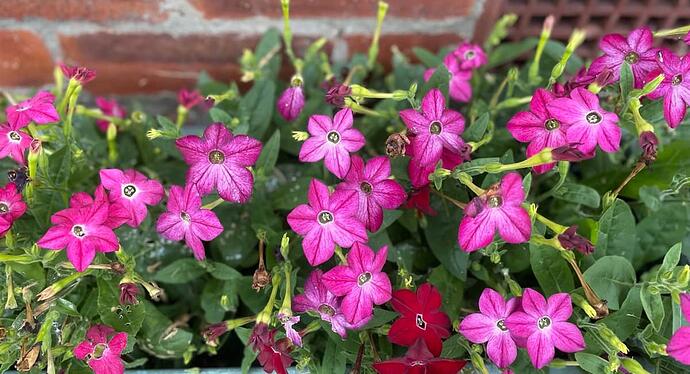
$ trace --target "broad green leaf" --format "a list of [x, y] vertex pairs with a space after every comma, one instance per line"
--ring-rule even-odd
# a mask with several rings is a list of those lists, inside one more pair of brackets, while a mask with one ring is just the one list
[[464, 300], [465, 282], [452, 275], [444, 266], [439, 266], [432, 269], [428, 277], [428, 282], [435, 286], [442, 295], [443, 309], [453, 321], [458, 317]]
[[232, 119], [232, 117], [225, 111], [217, 107], [214, 107], [209, 110], [209, 115], [214, 123], [218, 123], [229, 124]]
[[662, 264], [659, 268], [657, 274], [663, 278], [664, 274], [672, 272], [679, 263], [682, 247], [682, 243], [677, 243], [669, 249], [664, 258]]
[[242, 274], [238, 271], [231, 267], [221, 262], [207, 261], [206, 264], [206, 269], [214, 278], [222, 280], [233, 280], [241, 278]]
[[186, 283], [193, 280], [206, 273], [206, 269], [201, 266], [198, 261], [192, 258], [184, 258], [175, 261], [159, 271], [154, 275], [154, 279], [163, 283], [178, 284]]
[[460, 250], [457, 240], [457, 236], [461, 213], [460, 209], [452, 209], [448, 207], [435, 208], [439, 214], [427, 217], [428, 222], [427, 226], [424, 230], [425, 236], [432, 252], [444, 267], [452, 274], [460, 279], [465, 280], [467, 271], [469, 254]]
[[448, 94], [450, 77], [450, 73], [444, 65], [439, 65], [428, 81], [425, 82], [420, 89], [417, 94], [419, 98], [423, 98], [431, 89], [436, 88], [440, 89], [446, 98], [448, 98]]
[[574, 284], [572, 274], [568, 264], [558, 251], [551, 247], [547, 246], [530, 243], [530, 261], [533, 272], [545, 294], [549, 295], [564, 292], [571, 292], [574, 288]]
[[636, 279], [636, 275], [632, 266], [628, 260], [619, 256], [606, 256], [599, 259], [589, 268], [584, 273], [584, 278], [599, 296], [608, 302], [608, 307], [613, 310], [618, 310], [631, 287], [635, 285]]
[[536, 47], [538, 40], [537, 38], [530, 38], [517, 42], [507, 43], [503, 43], [494, 49], [489, 56], [489, 61], [486, 67], [488, 69], [501, 65], [516, 59], [522, 55]]
[[598, 192], [594, 189], [585, 185], [573, 183], [564, 183], [555, 191], [553, 196], [558, 199], [578, 204], [581, 204], [593, 208], [598, 208], [600, 204], [600, 197]]
[[620, 309], [601, 320], [601, 322], [606, 324], [621, 340], [625, 340], [634, 334], [640, 321], [642, 310], [642, 305], [640, 297], [640, 286], [636, 286], [631, 288]]
[[581, 369], [589, 373], [595, 374], [599, 374], [608, 372], [607, 368], [609, 362], [596, 355], [588, 353], [579, 352], [575, 354], [575, 358]]
[[649, 286], [645, 285], [642, 288], [640, 295], [643, 308], [654, 330], [658, 332], [661, 328], [665, 315], [665, 311], [662, 297], [658, 290], [655, 292], [650, 292]]
[[690, 232], [690, 204], [683, 202], [665, 202], [658, 211], [652, 212], [640, 221], [636, 228], [636, 234], [639, 241], [639, 252], [635, 262], [636, 267], [662, 258], [667, 252], [668, 248], [679, 242], [683, 241]]
[[241, 100], [240, 108], [244, 122], [248, 123], [249, 127], [247, 134], [258, 139], [262, 139], [270, 123], [275, 105], [275, 83], [271, 80], [262, 79], [255, 82], [253, 86]]
[[322, 360], [321, 361], [321, 365], [319, 373], [342, 373], [346, 372], [346, 366], [347, 362], [346, 357], [342, 354], [343, 350], [342, 344], [340, 341], [332, 339], [328, 339], [325, 345], [326, 345]]
[[[682, 170], [690, 170], [690, 140], [686, 138], [680, 137], [674, 139], [670, 142], [659, 149], [656, 160], [651, 168], [646, 168], [633, 179], [629, 182], [622, 192], [622, 196], [637, 198], [640, 187], [644, 185], [651, 185], [656, 186], [660, 189], [664, 189], [668, 187], [675, 175]], [[663, 114], [663, 109], [659, 111]]]
[[424, 48], [419, 47], [415, 47], [411, 50], [419, 60], [428, 68], [435, 67], [443, 63], [443, 59], [428, 50]]
[[479, 141], [484, 135], [487, 129], [490, 119], [490, 114], [487, 112], [485, 112], [480, 115], [468, 129], [463, 132], [463, 138], [467, 141]]
[[633, 88], [633, 79], [634, 79], [633, 75], [632, 68], [627, 62], [623, 62], [620, 67], [620, 81], [621, 97], [623, 102], [627, 103], [628, 97], [630, 92]]
[[637, 246], [635, 224], [635, 219], [628, 205], [620, 199], [616, 199], [613, 205], [608, 208], [602, 215], [599, 224], [596, 246], [595, 257], [609, 256], [614, 255], [621, 256], [632, 260], [637, 252]]
[[144, 347], [147, 352], [163, 359], [177, 358], [181, 358], [183, 354], [190, 346], [194, 334], [181, 328], [173, 326], [169, 318], [159, 311], [158, 308], [146, 300], [140, 302], [144, 309], [144, 322], [141, 329], [141, 339], [138, 340], [139, 345]]
[[98, 314], [103, 323], [113, 328], [117, 331], [122, 331], [126, 332], [131, 336], [135, 336], [141, 327], [145, 317], [144, 305], [141, 302], [134, 305], [120, 305], [119, 298], [120, 293], [117, 281], [113, 279], [108, 281], [103, 278], [97, 278], [98, 293], [97, 304]]
[[262, 172], [266, 176], [271, 175], [275, 166], [279, 154], [280, 148], [280, 131], [276, 130], [266, 143], [264, 143], [261, 153], [256, 163], [256, 170]]

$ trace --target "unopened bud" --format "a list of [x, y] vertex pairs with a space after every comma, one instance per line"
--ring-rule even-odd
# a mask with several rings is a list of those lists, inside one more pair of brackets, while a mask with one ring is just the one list
[[119, 303], [122, 305], [131, 305], [138, 304], [137, 296], [139, 295], [139, 290], [138, 286], [134, 283], [124, 282], [119, 285], [120, 290]]
[[620, 352], [624, 354], [628, 354], [628, 347], [619, 339], [615, 333], [606, 326], [602, 324], [599, 330], [598, 330], [603, 339]]
[[281, 256], [285, 259], [288, 259], [290, 239], [286, 232], [284, 234], [281, 240], [280, 251]]
[[592, 242], [581, 236], [577, 234], [577, 226], [574, 225], [569, 227], [566, 231], [558, 235], [558, 240], [561, 245], [564, 248], [568, 250], [576, 250], [584, 255], [588, 255], [594, 252], [595, 248]]
[[138, 111], [134, 111], [130, 116], [131, 120], [135, 123], [140, 124], [145, 122], [147, 118], [146, 114], [144, 112]]
[[684, 288], [687, 286], [690, 279], [690, 267], [689, 265], [685, 265], [679, 273], [678, 276], [677, 281], [680, 285], [680, 286]]
[[640, 363], [635, 360], [631, 358], [629, 358], [625, 357], [621, 359], [621, 363], [624, 369], [628, 371], [631, 374], [650, 374]]
[[585, 153], [576, 148], [578, 144], [572, 143], [566, 145], [555, 148], [551, 150], [552, 156], [553, 161], [566, 161], [573, 162], [585, 160], [594, 157], [594, 152]]

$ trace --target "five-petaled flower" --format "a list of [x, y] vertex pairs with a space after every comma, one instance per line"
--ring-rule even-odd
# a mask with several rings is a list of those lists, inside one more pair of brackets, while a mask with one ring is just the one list
[[[690, 326], [683, 326], [676, 330], [667, 344], [667, 353], [676, 360], [686, 365], [690, 365]], [[690, 321], [690, 296], [687, 292], [680, 295], [681, 303], [680, 305], [682, 314], [686, 321]]]
[[183, 156], [186, 163], [190, 165], [186, 178], [187, 184], [195, 184], [203, 197], [216, 189], [221, 198], [227, 201], [243, 203], [249, 200], [252, 194], [253, 182], [253, 175], [249, 169], [258, 159], [262, 146], [258, 140], [245, 135], [234, 136], [222, 123], [214, 123], [207, 127], [202, 137], [190, 135], [177, 139], [176, 144]]
[[96, 189], [93, 197], [85, 192], [74, 193], [71, 197], [69, 202], [70, 208], [81, 208], [90, 206], [94, 204], [104, 204], [108, 205], [108, 217], [104, 223], [104, 224], [112, 229], [116, 229], [126, 223], [130, 217], [130, 213], [122, 204], [115, 202], [111, 202], [104, 187], [100, 184]]
[[304, 236], [302, 243], [304, 253], [310, 265], [315, 266], [322, 264], [331, 258], [337, 245], [346, 248], [350, 247], [356, 242], [368, 242], [365, 226], [356, 216], [357, 208], [355, 192], [350, 190], [336, 190], [333, 194], [329, 193], [328, 187], [323, 183], [315, 179], [310, 182], [308, 194], [308, 204], [299, 205], [288, 214], [287, 219], [289, 225], [298, 234]]
[[643, 86], [648, 75], [657, 65], [656, 61], [658, 49], [653, 47], [653, 35], [651, 30], [647, 27], [641, 27], [632, 31], [627, 38], [620, 34], [609, 34], [603, 37], [599, 44], [599, 48], [605, 53], [593, 61], [589, 69], [589, 76], [596, 76], [603, 71], [610, 70], [613, 75], [614, 81], [619, 79], [621, 66], [626, 63], [631, 67], [633, 75], [635, 87], [639, 88]]
[[7, 120], [13, 129], [20, 129], [27, 126], [31, 122], [38, 124], [46, 124], [59, 121], [59, 116], [56, 109], [53, 104], [55, 99], [54, 95], [46, 91], [40, 91], [31, 98], [14, 105], [8, 106], [6, 109]]
[[4, 236], [10, 229], [15, 221], [25, 213], [27, 209], [27, 205], [23, 200], [21, 194], [13, 183], [9, 183], [0, 189], [0, 236]]
[[477, 69], [488, 62], [487, 56], [481, 47], [475, 44], [464, 42], [459, 45], [452, 53], [458, 64], [457, 68], [464, 70], [468, 70]]
[[20, 128], [10, 122], [9, 124], [0, 124], [0, 159], [9, 156], [14, 160], [21, 165], [26, 165], [26, 151], [30, 146], [33, 139], [26, 133], [20, 130]]
[[[664, 79], [660, 84], [655, 91], [648, 95], [649, 98], [655, 100], [663, 97], [664, 107], [664, 116], [668, 124], [672, 128], [677, 127], [683, 120], [686, 114], [687, 107], [690, 105], [690, 54], [683, 56], [682, 58], [667, 50], [662, 50], [660, 60], [658, 65], [661, 71], [664, 75]], [[658, 71], [650, 73], [651, 78], [658, 75]]]
[[122, 205], [129, 213], [129, 218], [126, 223], [132, 227], [138, 227], [148, 214], [147, 205], [157, 205], [163, 197], [165, 192], [161, 183], [156, 180], [149, 179], [141, 173], [133, 169], [124, 171], [117, 169], [101, 169], [99, 173], [102, 185], [109, 191], [110, 202]]
[[408, 350], [404, 357], [395, 358], [385, 361], [377, 362], [372, 365], [375, 371], [379, 374], [420, 374], [424, 373], [431, 374], [459, 373], [461, 369], [465, 366], [466, 361], [446, 358], [439, 358], [434, 356], [427, 348], [422, 340], [417, 340]]
[[[123, 119], [126, 115], [126, 109], [118, 103], [115, 99], [109, 100], [103, 97], [99, 97], [94, 101], [103, 114], [111, 117]], [[110, 123], [108, 120], [100, 119], [95, 122], [101, 132], [106, 133]]]
[[60, 66], [62, 72], [65, 77], [75, 81], [81, 84], [85, 84], [96, 78], [96, 71], [92, 70], [85, 67], [77, 66], [72, 66], [61, 63]]
[[264, 323], [257, 323], [255, 326], [249, 339], [249, 344], [257, 355], [257, 359], [266, 373], [270, 373], [275, 372], [279, 374], [287, 374], [287, 369], [293, 361], [289, 354], [292, 348], [289, 344], [287, 339], [283, 339], [276, 342], [275, 337], [277, 330], [271, 329]]
[[120, 374], [124, 373], [124, 365], [120, 357], [127, 344], [127, 333], [121, 332], [117, 332], [112, 328], [108, 326], [98, 324], [89, 328], [86, 335], [86, 339], [74, 348], [74, 356], [78, 359], [86, 362], [95, 374]]

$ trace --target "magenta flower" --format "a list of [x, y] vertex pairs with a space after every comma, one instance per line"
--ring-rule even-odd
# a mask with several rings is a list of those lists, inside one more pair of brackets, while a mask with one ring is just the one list
[[178, 104], [183, 107], [189, 110], [196, 106], [204, 101], [204, 98], [198, 90], [189, 90], [184, 88], [179, 91], [177, 96]]
[[479, 307], [480, 313], [474, 313], [465, 317], [461, 322], [459, 332], [472, 343], [479, 344], [487, 343], [486, 351], [490, 359], [500, 368], [506, 368], [514, 362], [517, 356], [517, 346], [514, 338], [506, 325], [506, 318], [518, 309], [519, 305], [519, 299], [514, 298], [506, 302], [502, 296], [494, 290], [486, 287], [479, 298]]
[[60, 67], [62, 72], [65, 77], [69, 79], [73, 79], [81, 84], [87, 83], [96, 78], [96, 71], [92, 70], [85, 67], [77, 66], [72, 66], [60, 63]]
[[119, 247], [119, 241], [112, 229], [107, 224], [109, 209], [109, 204], [104, 201], [95, 201], [91, 204], [81, 207], [64, 209], [52, 215], [51, 219], [52, 227], [41, 237], [37, 243], [39, 247], [52, 250], [66, 249], [68, 259], [79, 273], [84, 271], [92, 262], [97, 252], [107, 253], [117, 251]]
[[[413, 187], [418, 188], [430, 184], [429, 176], [436, 168], [438, 161], [433, 163], [423, 163], [420, 158], [416, 156], [418, 152], [415, 146], [417, 144], [414, 140], [415, 136], [409, 136], [411, 144], [407, 149], [407, 154], [411, 157], [408, 167], [408, 174]], [[467, 144], [463, 144], [459, 153], [455, 153], [456, 151], [447, 148], [443, 148], [440, 161], [443, 168], [451, 170], [464, 161], [470, 159], [471, 149]]]
[[488, 189], [485, 194], [475, 197], [464, 210], [465, 214], [459, 226], [458, 241], [461, 249], [466, 252], [472, 252], [484, 247], [491, 243], [497, 230], [502, 239], [509, 243], [520, 243], [529, 241], [531, 233], [531, 221], [527, 212], [522, 206], [525, 196], [520, 175], [514, 171], [503, 176], [500, 185], [495, 185]]
[[88, 207], [94, 204], [104, 204], [108, 206], [108, 211], [107, 218], [104, 224], [112, 229], [116, 229], [126, 223], [130, 218], [130, 213], [122, 204], [115, 202], [111, 202], [108, 197], [104, 187], [99, 184], [94, 193], [94, 197], [85, 192], [74, 193], [70, 199], [70, 208], [81, 208]]
[[26, 151], [30, 146], [33, 139], [26, 133], [22, 131], [14, 124], [10, 123], [11, 124], [4, 124], [0, 125], [0, 159], [9, 156], [21, 165], [26, 165]]
[[86, 335], [86, 339], [74, 348], [74, 356], [78, 359], [86, 362], [96, 374], [120, 374], [124, 373], [124, 366], [120, 356], [127, 344], [127, 334], [123, 332], [117, 332], [112, 328], [108, 326], [98, 324], [89, 328]]
[[339, 178], [343, 178], [349, 170], [351, 162], [350, 153], [356, 152], [365, 145], [365, 138], [359, 130], [353, 128], [353, 113], [348, 107], [337, 112], [332, 119], [324, 115], [312, 115], [309, 119], [307, 127], [310, 137], [302, 145], [299, 155], [299, 160], [303, 162], [317, 162], [324, 159], [326, 168]]
[[[115, 99], [109, 100], [105, 98], [101, 97], [97, 97], [95, 100], [96, 105], [101, 111], [104, 115], [122, 119], [126, 117], [126, 109], [118, 103]], [[96, 120], [96, 124], [101, 131], [106, 133], [110, 122], [106, 120]]]
[[582, 334], [575, 324], [567, 322], [572, 313], [571, 297], [566, 293], [558, 293], [549, 297], [548, 302], [541, 294], [531, 289], [525, 288], [521, 304], [523, 311], [514, 312], [505, 320], [508, 328], [512, 334], [520, 338], [526, 338], [527, 350], [533, 365], [539, 370], [553, 360], [555, 353], [554, 347], [566, 353], [578, 352], [585, 348], [585, 342]]
[[109, 197], [111, 202], [120, 204], [128, 210], [129, 214], [129, 219], [126, 223], [132, 227], [138, 227], [147, 215], [147, 205], [157, 205], [165, 194], [163, 187], [157, 180], [149, 179], [141, 173], [133, 169], [124, 171], [117, 169], [101, 169], [99, 173], [102, 185], [109, 191]]
[[249, 200], [252, 194], [253, 182], [253, 175], [249, 169], [258, 159], [262, 146], [258, 140], [245, 135], [235, 136], [220, 123], [214, 123], [207, 127], [202, 137], [190, 135], [177, 139], [176, 145], [182, 154], [186, 163], [190, 165], [186, 178], [187, 184], [196, 184], [199, 192], [203, 197], [216, 189], [221, 198], [227, 201], [243, 203]]
[[210, 210], [202, 208], [202, 201], [195, 185], [187, 184], [184, 189], [178, 185], [170, 187], [167, 211], [158, 218], [156, 230], [165, 238], [176, 241], [183, 240], [192, 250], [196, 259], [200, 261], [205, 259], [205, 250], [202, 241], [211, 241], [223, 232], [223, 228], [216, 214]]
[[366, 165], [360, 156], [353, 156], [350, 169], [343, 182], [337, 186], [337, 190], [355, 190], [358, 202], [357, 217], [364, 224], [369, 231], [374, 232], [379, 229], [383, 221], [383, 209], [396, 209], [407, 199], [404, 189], [396, 182], [390, 179], [391, 170], [390, 161], [387, 157], [381, 156], [370, 159]]
[[[672, 335], [667, 345], [667, 353], [676, 360], [686, 365], [690, 365], [690, 326], [682, 326]], [[687, 292], [680, 295], [681, 301], [681, 310], [686, 321], [690, 321], [690, 296]]]
[[598, 144], [603, 151], [611, 153], [619, 150], [621, 138], [621, 130], [618, 125], [618, 116], [614, 113], [603, 110], [600, 106], [598, 96], [584, 88], [576, 88], [570, 94], [570, 98], [557, 98], [546, 105], [547, 110], [559, 121], [562, 126], [567, 126], [566, 137], [568, 143], [578, 143], [577, 148], [585, 153], [593, 152]]
[[373, 313], [373, 307], [387, 302], [391, 299], [392, 286], [388, 277], [382, 270], [387, 258], [387, 246], [382, 247], [375, 255], [372, 249], [361, 243], [355, 243], [347, 254], [347, 265], [338, 265], [323, 275], [323, 281], [325, 285], [333, 294], [344, 297], [342, 301], [342, 311], [348, 322], [352, 324], [356, 324], [371, 317]]
[[[472, 70], [464, 70], [459, 68], [459, 64], [452, 52], [444, 58], [444, 66], [447, 68], [451, 75], [449, 83], [449, 95], [451, 99], [460, 102], [469, 102], [472, 96], [472, 89], [471, 84]], [[435, 69], [427, 69], [424, 74], [424, 78], [425, 82], [429, 80], [435, 71]]]
[[[655, 91], [647, 96], [652, 99], [664, 98], [664, 116], [668, 124], [672, 128], [677, 127], [684, 119], [688, 105], [690, 105], [690, 55], [686, 55], [681, 58], [677, 56], [672, 52], [667, 50], [662, 50], [660, 60], [658, 65], [665, 77]], [[657, 72], [652, 72], [649, 77], [657, 76]]]
[[595, 76], [607, 69], [611, 71], [614, 80], [619, 80], [621, 66], [625, 61], [631, 66], [634, 79], [634, 84], [636, 88], [642, 88], [649, 73], [657, 67], [656, 56], [659, 50], [653, 47], [653, 36], [651, 31], [647, 26], [634, 29], [627, 38], [620, 34], [609, 34], [603, 37], [599, 44], [600, 49], [604, 52], [604, 55], [597, 58], [593, 61], [589, 69], [589, 76]]
[[[563, 125], [548, 111], [547, 104], [556, 99], [554, 95], [543, 89], [539, 88], [535, 92], [530, 103], [530, 111], [520, 112], [514, 115], [507, 123], [507, 129], [517, 141], [529, 143], [526, 154], [528, 158], [536, 154], [544, 148], [556, 148], [567, 143], [566, 136], [566, 130], [569, 125]], [[552, 169], [555, 163], [550, 164], [535, 166], [534, 170], [538, 175]]]
[[40, 91], [31, 98], [15, 105], [9, 106], [6, 109], [7, 120], [14, 130], [19, 129], [27, 126], [31, 122], [38, 124], [45, 124], [59, 121], [59, 116], [53, 104], [55, 99], [53, 95], [46, 91]]
[[10, 229], [14, 221], [21, 217], [27, 211], [27, 204], [23, 201], [21, 193], [18, 190], [14, 183], [9, 183], [0, 189], [0, 236], [4, 236]]
[[690, 32], [688, 32], [688, 33], [684, 38], [684, 42], [688, 45], [690, 45]]
[[478, 45], [466, 42], [461, 44], [451, 53], [457, 61], [457, 68], [461, 70], [469, 70], [476, 69], [488, 62], [488, 59], [482, 48]]
[[292, 316], [280, 313], [276, 316], [283, 326], [287, 337], [293, 344], [302, 347], [302, 340], [299, 332], [294, 329], [292, 326], [300, 322], [300, 316]]
[[344, 248], [350, 247], [356, 242], [368, 242], [365, 226], [356, 216], [357, 212], [356, 193], [350, 190], [337, 190], [331, 195], [326, 185], [317, 180], [313, 179], [310, 184], [308, 194], [308, 204], [299, 205], [288, 214], [287, 219], [289, 226], [297, 233], [303, 236], [302, 246], [306, 257], [310, 265], [315, 266], [322, 264], [331, 258], [334, 253], [336, 244]]
[[277, 102], [277, 108], [280, 115], [287, 121], [292, 121], [298, 117], [304, 107], [305, 101], [302, 84], [289, 87], [282, 93]]

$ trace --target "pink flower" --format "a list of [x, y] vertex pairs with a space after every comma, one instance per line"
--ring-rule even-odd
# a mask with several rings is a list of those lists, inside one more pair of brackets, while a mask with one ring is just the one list
[[690, 32], [688, 32], [688, 33], [684, 38], [684, 42], [688, 45], [690, 45]]
[[130, 217], [129, 211], [120, 203], [112, 203], [108, 198], [105, 188], [101, 185], [99, 185], [94, 192], [94, 198], [85, 192], [74, 193], [70, 199], [70, 208], [81, 208], [88, 207], [94, 204], [105, 204], [108, 208], [107, 220], [103, 223], [112, 229], [118, 228], [128, 221]]
[[120, 374], [124, 373], [124, 366], [120, 356], [127, 344], [127, 334], [123, 332], [117, 332], [112, 328], [108, 326], [98, 324], [91, 327], [87, 332], [86, 339], [74, 348], [74, 356], [80, 360], [86, 361], [95, 374]]
[[[451, 75], [449, 83], [449, 95], [451, 99], [460, 102], [469, 102], [472, 96], [472, 89], [471, 84], [472, 70], [464, 70], [459, 68], [459, 64], [452, 52], [444, 58], [444, 66], [447, 68]], [[424, 78], [425, 82], [429, 80], [435, 71], [435, 69], [427, 69], [424, 74]]]
[[27, 211], [27, 205], [23, 200], [21, 194], [13, 183], [7, 183], [4, 188], [0, 188], [0, 236], [4, 236], [11, 227], [14, 221], [21, 217]]
[[[556, 99], [554, 95], [543, 89], [539, 88], [535, 92], [530, 103], [530, 111], [520, 112], [514, 115], [507, 123], [507, 129], [517, 141], [529, 143], [526, 154], [529, 158], [545, 148], [556, 148], [567, 143], [566, 138], [566, 132], [568, 125], [563, 125], [548, 111], [547, 104]], [[540, 174], [552, 169], [555, 163], [549, 163], [551, 164], [535, 166], [533, 171]]]
[[653, 36], [651, 30], [647, 27], [641, 27], [632, 31], [627, 38], [620, 34], [609, 34], [603, 37], [599, 45], [604, 54], [593, 61], [589, 69], [589, 75], [595, 76], [608, 68], [613, 75], [614, 80], [619, 80], [621, 66], [625, 61], [631, 66], [634, 79], [634, 84], [636, 88], [642, 88], [649, 73], [657, 67], [656, 56], [658, 49], [653, 47]]
[[[408, 174], [413, 187], [417, 188], [430, 184], [429, 176], [436, 169], [438, 162], [430, 163], [423, 163], [420, 158], [416, 156], [418, 152], [415, 146], [417, 144], [414, 140], [415, 136], [410, 135], [411, 145], [407, 149], [407, 154], [411, 157], [408, 167]], [[447, 148], [443, 148], [440, 161], [443, 168], [451, 170], [466, 160], [470, 160], [471, 148], [467, 144], [463, 144], [460, 149], [459, 154], [454, 151]]]
[[579, 143], [578, 149], [585, 153], [593, 152], [598, 144], [603, 151], [611, 153], [619, 150], [621, 138], [621, 130], [618, 126], [618, 116], [614, 113], [603, 110], [600, 106], [598, 96], [584, 88], [576, 88], [570, 94], [570, 98], [557, 98], [546, 105], [547, 109], [563, 126], [567, 126], [566, 137], [568, 143]]
[[[126, 109], [118, 103], [115, 99], [109, 100], [105, 98], [101, 97], [96, 97], [95, 102], [98, 107], [104, 115], [119, 118], [126, 118]], [[101, 131], [105, 133], [108, 129], [109, 123], [107, 120], [96, 120], [96, 124]]]
[[[660, 60], [658, 65], [665, 77], [655, 91], [647, 96], [651, 99], [657, 99], [663, 97], [664, 101], [664, 116], [668, 124], [672, 128], [677, 127], [682, 121], [685, 116], [687, 107], [690, 103], [690, 55], [686, 55], [681, 58], [677, 56], [672, 52], [667, 50], [662, 50]], [[658, 72], [654, 72], [649, 74], [652, 79]]]
[[460, 44], [457, 49], [452, 52], [452, 54], [457, 61], [457, 69], [464, 70], [469, 70], [476, 69], [488, 62], [488, 58], [480, 46], [478, 45], [465, 42]]
[[78, 82], [83, 84], [87, 83], [96, 78], [96, 71], [92, 70], [85, 67], [76, 66], [72, 66], [60, 63], [60, 67], [62, 71], [64, 76], [70, 79], [73, 79]]
[[391, 299], [391, 284], [389, 278], [382, 270], [387, 258], [387, 246], [382, 247], [375, 255], [372, 249], [361, 243], [355, 243], [347, 255], [347, 265], [338, 265], [323, 275], [323, 282], [332, 293], [338, 296], [344, 296], [342, 303], [342, 311], [348, 322], [354, 325], [373, 316], [373, 306], [385, 303]]
[[59, 121], [59, 116], [53, 104], [55, 99], [53, 95], [46, 91], [38, 91], [33, 97], [18, 104], [6, 107], [7, 120], [13, 129], [20, 129], [27, 126], [32, 121], [38, 124], [45, 124]]
[[[672, 357], [676, 360], [686, 365], [690, 365], [690, 326], [682, 326], [674, 333], [668, 343], [666, 351]], [[690, 296], [687, 292], [680, 295], [681, 301], [681, 310], [686, 321], [690, 321]]]
[[522, 207], [525, 197], [522, 184], [522, 179], [518, 173], [512, 172], [505, 175], [499, 184], [493, 186], [487, 190], [485, 194], [475, 197], [467, 206], [464, 211], [465, 215], [460, 223], [458, 235], [458, 241], [461, 249], [466, 252], [472, 252], [484, 247], [491, 243], [497, 230], [502, 239], [509, 243], [520, 243], [529, 241], [531, 233], [531, 220], [526, 210]]
[[129, 213], [129, 218], [126, 223], [132, 227], [138, 227], [147, 215], [147, 205], [157, 205], [163, 197], [165, 192], [161, 183], [156, 180], [149, 179], [141, 173], [133, 169], [124, 171], [117, 169], [101, 169], [99, 173], [102, 185], [109, 191], [110, 202], [122, 205]]
[[51, 216], [52, 227], [41, 237], [37, 243], [42, 248], [54, 250], [66, 249], [68, 259], [79, 273], [84, 271], [92, 262], [97, 252], [107, 253], [117, 251], [119, 247], [119, 241], [112, 229], [106, 225], [109, 211], [109, 204], [105, 201], [94, 201], [92, 204], [80, 207], [63, 209]]
[[389, 158], [381, 156], [370, 159], [366, 165], [360, 156], [353, 156], [351, 166], [343, 182], [337, 186], [337, 190], [350, 190], [356, 192], [358, 203], [357, 218], [364, 223], [369, 231], [374, 232], [379, 229], [383, 221], [383, 209], [396, 209], [406, 200], [405, 190], [396, 182], [390, 179], [391, 169]]
[[299, 160], [303, 162], [317, 162], [323, 159], [327, 169], [339, 178], [343, 178], [349, 170], [351, 162], [350, 153], [356, 152], [365, 145], [365, 139], [361, 132], [353, 127], [353, 113], [348, 107], [337, 112], [333, 118], [323, 115], [313, 115], [309, 118], [307, 129], [311, 136], [302, 145], [299, 155]]
[[304, 106], [305, 100], [302, 86], [300, 85], [289, 87], [282, 93], [277, 102], [277, 108], [280, 115], [287, 121], [292, 121], [298, 117]]
[[196, 187], [191, 184], [187, 184], [184, 189], [178, 185], [170, 187], [167, 211], [158, 218], [156, 230], [165, 238], [176, 241], [183, 240], [192, 250], [196, 259], [200, 261], [205, 259], [205, 250], [202, 241], [210, 241], [222, 233], [223, 228], [216, 214], [210, 210], [201, 208], [202, 201]]
[[187, 184], [197, 184], [198, 192], [203, 196], [216, 189], [221, 198], [227, 201], [243, 203], [249, 200], [252, 194], [253, 182], [253, 174], [248, 170], [257, 160], [262, 148], [261, 142], [246, 135], [235, 136], [220, 123], [215, 123], [207, 127], [202, 138], [194, 135], [190, 135], [177, 139], [176, 144], [183, 156], [186, 163], [190, 165], [186, 178]]
[[198, 90], [189, 90], [183, 87], [178, 93], [177, 98], [179, 105], [180, 105], [188, 110], [192, 109], [195, 106], [203, 102], [204, 98]]
[[293, 344], [302, 347], [302, 340], [300, 334], [292, 326], [300, 322], [300, 316], [291, 316], [284, 314], [280, 313], [276, 316], [283, 326], [287, 337]]
[[10, 123], [11, 124], [4, 124], [0, 125], [0, 159], [9, 156], [21, 165], [26, 165], [26, 157], [25, 155], [26, 151], [30, 146], [33, 139], [26, 133], [22, 131], [14, 124]]
[[571, 297], [566, 293], [558, 293], [553, 295], [546, 301], [542, 295], [529, 288], [525, 288], [521, 305], [523, 310], [512, 313], [506, 320], [507, 326], [511, 333], [520, 338], [527, 338], [526, 344], [528, 353], [534, 366], [538, 369], [542, 368], [554, 359], [555, 351], [554, 347], [564, 352], [571, 353], [580, 351], [585, 348], [585, 342], [581, 332], [574, 323], [567, 322], [572, 313]]
[[298, 234], [304, 236], [302, 243], [304, 253], [310, 265], [315, 266], [322, 264], [332, 257], [336, 244], [344, 248], [350, 247], [356, 242], [364, 242], [368, 240], [364, 224], [356, 217], [357, 209], [355, 192], [348, 190], [337, 190], [331, 195], [326, 185], [317, 180], [313, 179], [310, 184], [308, 194], [308, 204], [299, 205], [288, 214], [287, 219], [289, 226]]
[[504, 368], [512, 364], [515, 360], [517, 356], [517, 346], [514, 338], [506, 325], [506, 318], [518, 309], [520, 300], [516, 298], [510, 299], [507, 303], [499, 293], [489, 288], [485, 288], [480, 297], [479, 302], [480, 313], [473, 313], [464, 318], [461, 322], [459, 332], [472, 343], [479, 344], [487, 343], [486, 351], [490, 359], [500, 368]]

